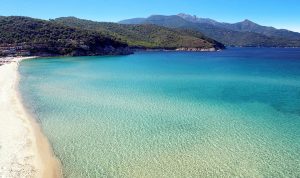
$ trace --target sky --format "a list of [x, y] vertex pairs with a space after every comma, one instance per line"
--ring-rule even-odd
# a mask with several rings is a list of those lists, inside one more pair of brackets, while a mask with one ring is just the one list
[[174, 15], [180, 13], [185, 13], [205, 18], [211, 18], [218, 21], [233, 23], [248, 19], [262, 25], [269, 26], [273, 26], [277, 28], [282, 28], [300, 32], [300, 0], [0, 0], [0, 15], [4, 16], [17, 15], [45, 19], [51, 19], [66, 16], [73, 16], [90, 20], [116, 22], [125, 19], [139, 17], [147, 17], [151, 15]]

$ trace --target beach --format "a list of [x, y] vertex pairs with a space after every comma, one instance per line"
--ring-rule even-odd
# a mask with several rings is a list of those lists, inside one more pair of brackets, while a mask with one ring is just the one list
[[46, 137], [43, 135], [38, 123], [34, 119], [25, 109], [18, 91], [18, 84], [19, 80], [18, 67], [20, 61], [26, 59], [33, 57], [10, 57], [8, 58], [0, 58], [0, 126], [0, 177], [10, 178], [11, 177], [47, 177], [51, 178], [56, 177], [61, 177], [60, 164], [54, 155], [50, 145]]

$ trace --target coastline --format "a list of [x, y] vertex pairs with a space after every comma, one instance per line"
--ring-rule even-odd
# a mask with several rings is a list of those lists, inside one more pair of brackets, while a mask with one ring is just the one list
[[39, 125], [31, 115], [26, 110], [22, 103], [22, 99], [18, 90], [19, 78], [18, 68], [19, 62], [25, 59], [34, 58], [32, 57], [16, 57], [12, 58], [1, 59], [10, 61], [0, 66], [0, 112], [0, 177], [32, 177], [55, 178], [62, 177], [60, 166], [60, 162], [55, 157], [51, 147], [47, 139], [43, 134]]

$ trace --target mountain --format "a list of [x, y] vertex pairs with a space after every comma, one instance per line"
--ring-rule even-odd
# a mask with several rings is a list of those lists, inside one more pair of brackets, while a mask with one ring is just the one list
[[214, 25], [218, 24], [219, 22], [216, 21], [212, 19], [208, 18], [198, 18], [197, 16], [193, 15], [194, 16], [187, 14], [181, 13], [176, 16], [178, 16], [188, 21], [196, 23], [206, 23]]
[[249, 20], [244, 20], [246, 21], [236, 23], [234, 24], [226, 25], [223, 27], [228, 28], [233, 30], [242, 31], [248, 31], [262, 34], [270, 37], [274, 36], [279, 37], [291, 39], [296, 39], [300, 40], [300, 33], [294, 32], [288, 30], [282, 29], [277, 29], [273, 27], [268, 27], [259, 25]]
[[103, 35], [97, 32], [95, 32], [69, 27], [48, 21], [24, 17], [13, 16], [5, 17], [0, 17], [0, 55], [41, 55], [45, 56], [58, 55], [97, 55], [120, 54], [129, 54], [130, 52], [128, 45], [124, 43]]
[[188, 21], [196, 23], [206, 23], [220, 27], [236, 31], [249, 32], [253, 32], [265, 35], [270, 37], [274, 36], [279, 37], [293, 39], [300, 39], [300, 33], [294, 32], [288, 30], [282, 29], [277, 29], [273, 27], [269, 27], [260, 25], [253, 22], [247, 19], [241, 22], [231, 24], [229, 23], [224, 23], [218, 22], [214, 20], [205, 18], [199, 18], [195, 16], [190, 15], [181, 13], [181, 14], [176, 15]]
[[[51, 21], [60, 24], [75, 28], [98, 32], [106, 36], [109, 36], [125, 43], [129, 44], [130, 47], [135, 48], [167, 49], [185, 49], [192, 48], [195, 50], [211, 49], [212, 48], [219, 49], [223, 49], [224, 45], [218, 42], [206, 37], [201, 33], [197, 31], [178, 29], [172, 29], [164, 27], [151, 24], [131, 25], [113, 23], [101, 22], [97, 22], [88, 20], [80, 19], [73, 17], [60, 17]], [[143, 19], [134, 19], [133, 21], [137, 23]]]
[[218, 41], [228, 46], [242, 46], [265, 47], [300, 47], [300, 39], [298, 39], [299, 33], [289, 31], [285, 30], [280, 30], [270, 27], [266, 27], [258, 25], [248, 20], [241, 22], [233, 24], [225, 23], [218, 22], [214, 20], [205, 18], [198, 18], [198, 17], [185, 14], [179, 14], [177, 15], [166, 16], [162, 15], [153, 15], [147, 18], [145, 18], [142, 22], [141, 17], [139, 22], [135, 21], [131, 21], [130, 19], [118, 22], [121, 24], [134, 24], [138, 23], [143, 24], [154, 24], [171, 28], [189, 29], [193, 30], [198, 31], [209, 37]]

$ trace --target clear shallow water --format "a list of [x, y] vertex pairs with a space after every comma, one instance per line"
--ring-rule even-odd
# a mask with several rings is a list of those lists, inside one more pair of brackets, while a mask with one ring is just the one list
[[74, 57], [27, 60], [20, 65], [21, 79], [20, 88], [24, 98], [39, 120], [57, 155], [62, 162], [65, 177], [76, 177], [300, 177], [300, 49], [240, 49], [236, 48], [217, 53], [153, 52], [143, 52], [128, 56], [106, 57]]

